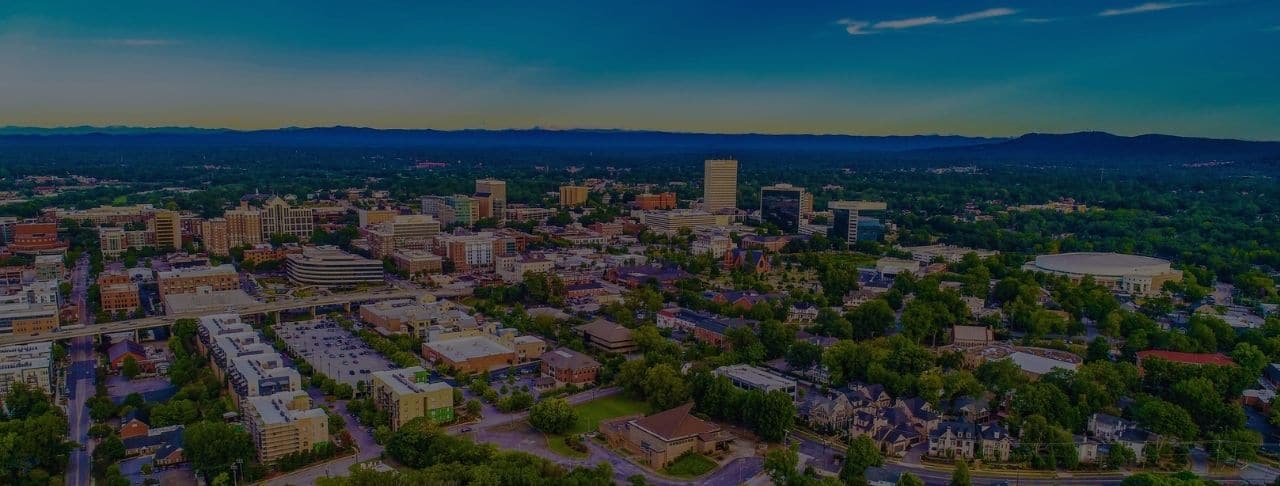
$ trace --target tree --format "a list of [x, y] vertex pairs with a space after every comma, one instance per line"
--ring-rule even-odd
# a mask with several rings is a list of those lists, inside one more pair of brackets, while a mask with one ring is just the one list
[[667, 410], [689, 401], [690, 397], [690, 389], [678, 371], [669, 364], [663, 363], [648, 369], [644, 376], [641, 387], [651, 406], [656, 410]]
[[96, 469], [101, 470], [121, 459], [125, 457], [126, 450], [121, 438], [115, 433], [109, 435], [93, 449], [93, 461]]
[[845, 316], [851, 328], [852, 337], [856, 339], [867, 339], [883, 335], [886, 329], [893, 325], [896, 317], [894, 311], [884, 299], [873, 299], [856, 307]]
[[1194, 440], [1199, 434], [1199, 428], [1189, 413], [1181, 407], [1155, 397], [1146, 397], [1139, 400], [1133, 410], [1133, 416], [1142, 427], [1150, 431], [1163, 436], [1176, 437], [1186, 441]]
[[530, 409], [529, 420], [533, 426], [544, 433], [555, 434], [563, 434], [572, 428], [578, 419], [577, 413], [564, 398], [554, 398], [539, 402]]
[[[787, 431], [792, 426], [796, 414], [794, 402], [789, 394], [779, 390], [775, 390], [764, 394], [759, 407], [751, 422], [753, 430], [764, 440], [776, 442], [784, 439]], [[747, 395], [759, 394], [759, 391], [751, 391]]]
[[894, 486], [924, 486], [924, 482], [918, 477], [908, 472], [903, 472], [899, 479]]
[[133, 356], [126, 356], [123, 362], [121, 369], [122, 375], [131, 380], [137, 376], [141, 371], [139, 364]]
[[1106, 462], [1108, 467], [1119, 469], [1133, 463], [1136, 459], [1136, 455], [1133, 450], [1124, 444], [1119, 442], [1111, 443]]
[[1099, 336], [1090, 342], [1087, 349], [1086, 362], [1102, 361], [1106, 361], [1110, 359], [1110, 354], [1111, 346], [1105, 337]]
[[972, 481], [969, 472], [967, 462], [963, 460], [956, 461], [956, 463], [949, 485], [952, 486], [972, 486]]
[[799, 462], [797, 445], [784, 448], [777, 448], [767, 453], [763, 464], [763, 469], [769, 476], [777, 486], [790, 486], [797, 483], [798, 467]]
[[1262, 444], [1262, 435], [1255, 431], [1246, 429], [1236, 429], [1211, 436], [1211, 440], [1207, 444], [1210, 455], [1215, 461], [1226, 462], [1249, 461], [1255, 459]]
[[840, 478], [848, 484], [857, 484], [865, 481], [864, 474], [867, 467], [879, 466], [883, 465], [883, 458], [878, 447], [870, 437], [865, 435], [860, 435], [851, 441], [847, 451], [845, 460], [840, 471]]
[[822, 356], [822, 348], [815, 344], [805, 341], [798, 341], [793, 344], [786, 354], [786, 363], [794, 370], [801, 371], [806, 370], [815, 365], [820, 364]]
[[253, 457], [255, 451], [253, 441], [249, 434], [233, 424], [221, 422], [207, 421], [188, 425], [183, 434], [184, 453], [194, 469], [201, 471], [208, 478], [216, 477], [220, 473], [228, 472], [237, 460], [246, 463]]

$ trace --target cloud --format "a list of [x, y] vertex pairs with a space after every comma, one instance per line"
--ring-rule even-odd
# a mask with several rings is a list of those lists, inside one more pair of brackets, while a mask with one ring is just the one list
[[1179, 3], [1161, 2], [1150, 2], [1126, 8], [1105, 9], [1096, 15], [1104, 17], [1126, 15], [1155, 12], [1185, 7], [1195, 6], [1201, 4], [1198, 2], [1183, 2]]
[[991, 18], [1013, 15], [1017, 13], [1017, 10], [1006, 8], [992, 8], [984, 10], [961, 15], [948, 19], [945, 23], [951, 24], [969, 22]]
[[869, 35], [876, 32], [864, 30], [871, 24], [869, 22], [850, 19], [838, 19], [837, 24], [844, 26], [846, 31], [849, 35]]
[[851, 35], [864, 35], [871, 34], [886, 30], [899, 30], [931, 25], [958, 24], [1011, 15], [1018, 13], [1016, 9], [1006, 8], [991, 8], [945, 18], [934, 15], [872, 22], [849, 19], [842, 19], [836, 22], [844, 26], [846, 31]]
[[1263, 29], [1263, 31], [1270, 32], [1280, 32], [1280, 25], [1275, 25], [1277, 26], [1271, 26], [1273, 27]]
[[1057, 22], [1062, 19], [1056, 18], [1024, 18], [1021, 22], [1028, 23], [1037, 23], [1035, 24], [1044, 23], [1048, 23]]
[[117, 39], [106, 39], [101, 42], [105, 44], [126, 47], [150, 47], [165, 46], [177, 44], [177, 42], [171, 39], [149, 38], [119, 38]]
[[925, 17], [920, 17], [896, 20], [882, 21], [875, 23], [873, 27], [877, 29], [903, 29], [942, 23], [942, 20], [935, 16], [927, 16]]

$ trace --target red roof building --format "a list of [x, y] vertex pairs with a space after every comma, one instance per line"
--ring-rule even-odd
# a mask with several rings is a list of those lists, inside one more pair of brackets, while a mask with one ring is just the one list
[[1137, 353], [1137, 364], [1141, 373], [1143, 361], [1151, 358], [1155, 358], [1176, 363], [1191, 365], [1235, 366], [1235, 363], [1231, 358], [1221, 353], [1193, 353], [1162, 350], [1145, 350]]

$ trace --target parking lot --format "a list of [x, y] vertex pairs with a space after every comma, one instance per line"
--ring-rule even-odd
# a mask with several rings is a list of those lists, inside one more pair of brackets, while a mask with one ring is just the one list
[[388, 360], [367, 346], [364, 342], [329, 319], [319, 319], [310, 321], [277, 324], [274, 329], [278, 337], [284, 341], [291, 352], [304, 360], [316, 370], [340, 382], [354, 386], [360, 381], [369, 382], [372, 373], [396, 368]]

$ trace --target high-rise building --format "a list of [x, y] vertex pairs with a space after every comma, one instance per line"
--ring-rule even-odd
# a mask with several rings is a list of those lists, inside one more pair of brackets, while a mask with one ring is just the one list
[[799, 229], [804, 197], [806, 193], [804, 188], [786, 184], [775, 184], [777, 185], [762, 187], [761, 192], [760, 212], [762, 221], [773, 224], [786, 233], [795, 233]]
[[490, 203], [490, 215], [485, 217], [495, 217], [501, 220], [505, 219], [506, 208], [507, 204], [507, 190], [506, 181], [489, 178], [481, 179], [475, 181], [475, 192], [478, 194], [488, 194]]
[[223, 215], [227, 222], [228, 243], [230, 247], [253, 246], [263, 242], [262, 214], [259, 210], [251, 208], [243, 204], [240, 208], [226, 211]]
[[566, 185], [559, 188], [559, 202], [560, 206], [565, 207], [576, 206], [585, 204], [588, 198], [588, 188], [584, 186]]
[[423, 214], [434, 216], [443, 225], [450, 225], [456, 222], [457, 219], [456, 214], [447, 197], [435, 196], [424, 196], [421, 200]]
[[704, 211], [688, 209], [677, 209], [678, 210], [644, 212], [643, 217], [643, 223], [655, 232], [668, 235], [675, 235], [682, 229], [696, 230], [702, 228], [716, 226], [717, 222], [716, 216]]
[[454, 221], [467, 227], [472, 227], [479, 218], [479, 206], [478, 202], [475, 198], [464, 195], [455, 195], [447, 198], [446, 202], [453, 211]]
[[[883, 233], [883, 225], [879, 225], [878, 231], [874, 231], [875, 225], [869, 222], [860, 222], [862, 212], [877, 211], [883, 211], [888, 208], [885, 202], [873, 201], [830, 201], [827, 206], [833, 214], [832, 223], [829, 235], [834, 238], [842, 239], [850, 243], [870, 239], [879, 239]], [[860, 235], [859, 226], [872, 230], [877, 234]]]
[[427, 250], [431, 248], [432, 240], [440, 231], [440, 224], [432, 215], [399, 215], [390, 221], [386, 221], [365, 230], [365, 237], [369, 244], [371, 253], [377, 258], [384, 258], [392, 256], [397, 250]]
[[211, 218], [201, 223], [201, 237], [204, 248], [209, 254], [217, 256], [225, 256], [229, 255], [230, 244], [228, 228], [228, 221], [224, 218]]
[[262, 231], [263, 236], [268, 237], [279, 234], [294, 236], [305, 241], [309, 238], [314, 229], [314, 218], [313, 211], [308, 208], [293, 208], [285, 201], [278, 197], [273, 197], [264, 204], [261, 217]]
[[734, 209], [737, 205], [737, 184], [738, 160], [724, 159], [722, 160], [706, 160], [704, 164], [704, 195], [703, 202], [705, 210], [712, 213], [724, 209]]
[[178, 249], [182, 248], [182, 237], [180, 217], [176, 211], [160, 210], [154, 213], [153, 219], [156, 247], [163, 249]]

